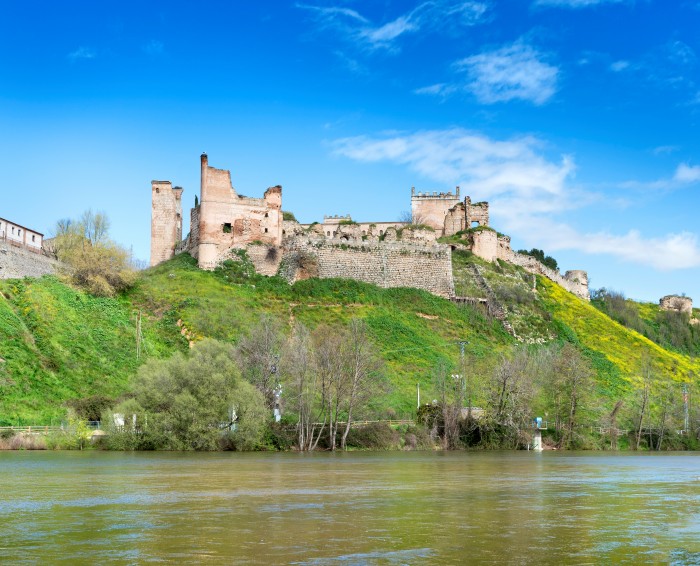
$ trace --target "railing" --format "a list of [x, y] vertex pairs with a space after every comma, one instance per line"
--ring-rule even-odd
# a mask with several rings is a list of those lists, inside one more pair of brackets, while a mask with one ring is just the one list
[[31, 425], [27, 426], [8, 426], [0, 427], [0, 433], [5, 431], [9, 431], [19, 433], [37, 434], [46, 433], [65, 430], [64, 426], [44, 425]]
[[[60, 425], [37, 425], [15, 426], [0, 426], [0, 433], [7, 431], [18, 433], [33, 434], [43, 434], [51, 432], [65, 431], [69, 430], [70, 427], [64, 423]], [[87, 421], [88, 428], [95, 430], [100, 429], [101, 425], [100, 421]]]

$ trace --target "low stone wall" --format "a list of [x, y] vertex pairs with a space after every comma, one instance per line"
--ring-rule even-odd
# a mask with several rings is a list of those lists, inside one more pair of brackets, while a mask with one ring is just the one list
[[325, 278], [350, 278], [374, 284], [384, 288], [397, 287], [410, 287], [422, 289], [439, 296], [450, 297], [455, 294], [452, 275], [451, 252], [449, 246], [440, 244], [430, 245], [421, 245], [396, 242], [387, 242], [317, 238], [304, 236], [285, 240], [281, 273], [292, 282], [310, 276]]
[[561, 286], [561, 287], [585, 300], [590, 300], [587, 277], [584, 272], [579, 270], [568, 272], [563, 276], [558, 272], [544, 265], [533, 257], [526, 255], [513, 252], [511, 257], [510, 262], [523, 268], [529, 272], [542, 275]]
[[47, 274], [54, 274], [59, 266], [59, 262], [42, 254], [28, 251], [22, 248], [16, 247], [9, 244], [0, 242], [0, 279], [4, 279], [30, 277], [40, 277]]

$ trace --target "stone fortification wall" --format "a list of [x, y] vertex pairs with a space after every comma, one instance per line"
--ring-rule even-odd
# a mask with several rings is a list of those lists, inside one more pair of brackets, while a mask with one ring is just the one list
[[513, 252], [509, 262], [522, 267], [529, 272], [545, 276], [568, 291], [586, 300], [590, 300], [587, 277], [584, 278], [581, 274], [586, 274], [580, 270], [568, 272], [563, 276], [558, 272], [544, 265], [534, 258], [530, 256]]
[[455, 294], [452, 276], [451, 253], [449, 246], [439, 244], [427, 245], [375, 241], [328, 239], [306, 235], [285, 240], [281, 272], [291, 282], [311, 276], [323, 278], [348, 278], [375, 284], [381, 287], [412, 287], [422, 289], [442, 297], [450, 297]]
[[42, 254], [16, 247], [6, 243], [0, 242], [0, 279], [4, 279], [30, 277], [40, 277], [47, 274], [54, 274], [60, 265], [59, 262]]
[[493, 262], [499, 259], [499, 248], [497, 232], [490, 230], [480, 230], [473, 232], [470, 236], [472, 244], [472, 253], [485, 260]]

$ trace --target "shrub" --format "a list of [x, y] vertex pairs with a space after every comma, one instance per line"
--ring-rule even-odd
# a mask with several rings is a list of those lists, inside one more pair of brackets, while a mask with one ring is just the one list
[[365, 449], [384, 450], [395, 448], [399, 445], [399, 434], [386, 423], [382, 422], [368, 424], [364, 426], [358, 426], [351, 428], [347, 440], [348, 447], [352, 447]]

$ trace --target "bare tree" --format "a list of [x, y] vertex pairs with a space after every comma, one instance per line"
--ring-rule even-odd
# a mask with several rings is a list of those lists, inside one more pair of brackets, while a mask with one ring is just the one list
[[647, 415], [649, 407], [649, 400], [651, 391], [652, 371], [651, 361], [647, 357], [642, 363], [641, 373], [642, 383], [642, 388], [639, 395], [639, 405], [640, 407], [636, 435], [635, 450], [639, 450], [642, 435], [644, 420]]
[[89, 208], [81, 217], [79, 224], [81, 233], [87, 241], [93, 246], [99, 243], [103, 243], [107, 240], [110, 224], [109, 219], [105, 213], [101, 212], [94, 212]]
[[298, 415], [297, 432], [297, 441], [299, 450], [310, 451], [316, 448], [326, 426], [328, 417], [325, 404], [321, 400], [321, 376], [315, 365], [313, 345], [308, 330], [303, 324], [297, 323], [290, 338], [287, 343], [282, 365], [291, 402]]
[[263, 395], [270, 410], [274, 407], [275, 401], [274, 390], [279, 381], [278, 370], [284, 343], [284, 337], [281, 325], [277, 320], [267, 315], [263, 315], [248, 335], [240, 341], [237, 350], [243, 374], [246, 379], [258, 388]]
[[527, 350], [519, 347], [512, 358], [503, 358], [501, 362], [496, 368], [492, 379], [489, 402], [491, 424], [498, 430], [502, 442], [511, 447], [515, 448], [520, 440], [522, 429], [531, 418], [531, 403], [533, 395], [533, 384], [530, 361]]
[[347, 394], [347, 383], [343, 375], [343, 362], [342, 358], [343, 340], [338, 331], [321, 324], [314, 333], [314, 347], [317, 370], [320, 374], [321, 402], [325, 414], [324, 419], [328, 418], [328, 442], [330, 450], [334, 451], [337, 446], [337, 434], [342, 404]]
[[363, 320], [352, 319], [345, 335], [343, 376], [347, 383], [347, 397], [345, 402], [346, 424], [341, 440], [341, 448], [346, 450], [346, 443], [355, 411], [362, 408], [373, 397], [379, 392], [381, 383], [379, 377], [382, 365], [376, 348], [370, 339], [367, 327]]
[[442, 444], [444, 449], [456, 449], [459, 444], [460, 423], [462, 419], [462, 407], [464, 403], [464, 385], [463, 376], [454, 372], [446, 362], [442, 361], [436, 365], [433, 371], [434, 382], [442, 417]]

